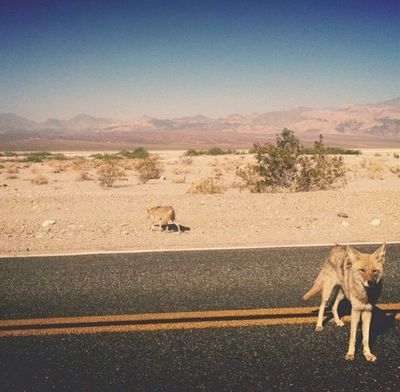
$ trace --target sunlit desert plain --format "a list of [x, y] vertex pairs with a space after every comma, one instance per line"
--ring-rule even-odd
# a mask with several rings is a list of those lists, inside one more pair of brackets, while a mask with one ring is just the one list
[[[64, 160], [46, 159], [42, 162], [30, 162], [20, 157], [1, 156], [0, 165], [0, 255], [12, 255], [165, 249], [250, 246], [269, 246], [289, 244], [326, 244], [374, 241], [394, 241], [400, 239], [400, 149], [382, 149], [364, 149], [360, 155], [345, 155], [346, 183], [327, 190], [303, 192], [252, 193], [237, 174], [239, 168], [255, 162], [255, 156], [244, 150], [222, 155], [186, 156], [186, 150], [162, 151], [149, 151], [159, 156], [162, 170], [160, 178], [144, 182], [139, 178], [133, 159], [118, 159], [119, 177], [110, 187], [99, 182], [101, 162], [92, 152], [66, 152]], [[151, 230], [151, 222], [147, 217], [147, 209], [159, 205], [172, 205], [183, 233], [176, 232], [170, 224], [170, 232]]]

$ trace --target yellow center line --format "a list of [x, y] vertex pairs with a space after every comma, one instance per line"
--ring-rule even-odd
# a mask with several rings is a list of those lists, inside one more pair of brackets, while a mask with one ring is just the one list
[[[69, 334], [83, 334], [109, 332], [152, 331], [160, 330], [185, 329], [261, 326], [285, 324], [298, 324], [313, 323], [317, 320], [316, 307], [295, 307], [291, 308], [279, 308], [209, 311], [158, 313], [128, 314], [122, 315], [87, 316], [22, 319], [0, 320], [0, 337], [13, 336], [46, 335]], [[383, 310], [400, 310], [400, 303], [379, 304], [378, 307]], [[113, 322], [117, 325], [89, 325], [102, 322]], [[239, 319], [221, 320], [207, 320], [211, 318], [229, 318], [238, 318]], [[251, 316], [266, 317], [258, 319], [240, 319]], [[128, 325], [118, 325], [118, 322], [134, 322]], [[33, 327], [37, 328], [14, 329], [16, 327]], [[145, 324], [133, 324], [140, 321], [148, 323]], [[396, 315], [396, 319], [400, 319], [400, 312]], [[350, 317], [346, 316], [343, 320], [348, 321]], [[164, 320], [171, 320], [171, 322], [160, 322]], [[38, 328], [41, 324], [47, 327]], [[87, 324], [79, 326], [73, 324]], [[187, 321], [193, 319], [197, 321]]]

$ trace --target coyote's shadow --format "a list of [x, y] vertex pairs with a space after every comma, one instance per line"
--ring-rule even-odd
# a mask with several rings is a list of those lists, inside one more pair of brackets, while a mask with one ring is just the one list
[[179, 227], [181, 233], [182, 232], [190, 231], [191, 229], [191, 228], [180, 224], [170, 223], [169, 224], [163, 225], [161, 225], [161, 229], [166, 233], [177, 232], [179, 231], [178, 228]]

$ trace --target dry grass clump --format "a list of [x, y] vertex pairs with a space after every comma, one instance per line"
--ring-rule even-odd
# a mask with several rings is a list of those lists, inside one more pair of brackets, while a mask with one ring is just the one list
[[125, 172], [117, 160], [105, 160], [99, 167], [97, 171], [99, 184], [103, 186], [112, 187], [115, 181], [124, 177], [125, 177]]
[[59, 173], [66, 171], [70, 166], [69, 162], [65, 161], [52, 160], [48, 162], [49, 165], [52, 169], [52, 173], [58, 174]]
[[17, 165], [11, 165], [7, 167], [6, 172], [10, 174], [15, 174], [19, 172], [19, 169]]
[[175, 175], [174, 177], [173, 175], [172, 182], [175, 183], [185, 183], [186, 177], [185, 179], [185, 175]]
[[178, 175], [186, 174], [191, 173], [191, 169], [188, 167], [184, 167], [178, 166], [173, 169], [173, 174]]
[[195, 193], [208, 194], [224, 193], [226, 189], [226, 187], [218, 180], [212, 177], [208, 177], [203, 179], [196, 183], [193, 183], [187, 192], [197, 194]]
[[214, 169], [214, 177], [218, 179], [222, 177], [223, 175], [223, 174], [222, 170], [218, 167], [217, 167], [215, 168]]
[[188, 165], [186, 166], [192, 165], [193, 161], [193, 158], [192, 158], [188, 156], [183, 156], [181, 159], [181, 163], [184, 165]]
[[72, 169], [77, 171], [88, 170], [91, 168], [91, 161], [85, 157], [77, 157], [72, 159]]
[[79, 172], [75, 180], [79, 182], [86, 181], [92, 181], [93, 179], [89, 174], [89, 172], [84, 170]]
[[32, 184], [39, 185], [43, 185], [48, 184], [48, 180], [45, 176], [41, 174], [37, 174], [36, 176], [30, 179], [30, 181]]
[[138, 177], [141, 183], [145, 183], [152, 179], [159, 179], [163, 171], [163, 166], [161, 162], [160, 157], [156, 154], [150, 154], [147, 158], [135, 160], [135, 169], [138, 173]]
[[380, 179], [378, 180], [382, 180], [384, 177], [386, 166], [382, 161], [374, 160], [375, 161], [363, 159], [361, 163], [361, 167], [365, 169], [368, 178], [375, 180]]
[[20, 178], [15, 174], [11, 174], [6, 177], [7, 180], [12, 180]]
[[400, 178], [400, 165], [396, 165], [395, 167], [391, 167], [390, 170], [390, 172], [394, 174], [395, 175]]

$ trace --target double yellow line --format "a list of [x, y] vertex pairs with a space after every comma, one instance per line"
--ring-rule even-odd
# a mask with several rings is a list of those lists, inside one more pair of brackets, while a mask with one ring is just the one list
[[[151, 313], [116, 315], [64, 317], [0, 320], [0, 337], [46, 335], [73, 334], [86, 334], [114, 332], [153, 331], [160, 330], [238, 327], [263, 326], [285, 324], [303, 324], [316, 322], [316, 307], [293, 307], [289, 308], [207, 311], [160, 313]], [[400, 302], [391, 304], [378, 304], [379, 309], [396, 313], [396, 318], [400, 320]]]

